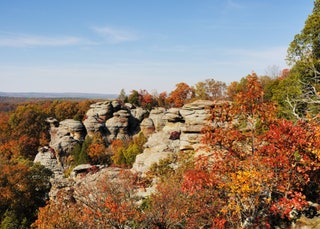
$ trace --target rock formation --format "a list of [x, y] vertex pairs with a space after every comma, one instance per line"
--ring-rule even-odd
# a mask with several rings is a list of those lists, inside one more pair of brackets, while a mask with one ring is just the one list
[[111, 143], [114, 139], [124, 139], [129, 138], [141, 131], [147, 138], [144, 151], [136, 157], [136, 159], [131, 170], [143, 176], [148, 172], [152, 164], [178, 152], [188, 150], [194, 151], [199, 149], [202, 135], [201, 130], [207, 123], [210, 116], [210, 112], [208, 108], [212, 108], [217, 104], [212, 101], [199, 100], [185, 105], [181, 108], [155, 108], [149, 112], [144, 109], [135, 107], [130, 104], [121, 105], [116, 101], [108, 101], [92, 104], [86, 114], [86, 119], [82, 122], [69, 119], [58, 122], [55, 118], [48, 118], [47, 121], [50, 125], [50, 131], [51, 139], [49, 147], [42, 147], [36, 157], [34, 162], [39, 162], [54, 172], [53, 185], [52, 191], [50, 195], [52, 199], [60, 188], [71, 188], [79, 179], [78, 174], [91, 170], [102, 169], [91, 165], [82, 165], [75, 168], [71, 173], [72, 175], [67, 180], [64, 176], [65, 165], [68, 159], [68, 156], [76, 145], [81, 143], [87, 135], [91, 137], [96, 133], [101, 133], [105, 139], [107, 144]]
[[64, 120], [60, 122], [53, 118], [49, 118], [46, 120], [50, 125], [50, 132], [51, 140], [49, 144], [50, 148], [53, 149], [53, 152], [58, 162], [62, 166], [64, 166], [69, 155], [73, 150], [76, 145], [83, 141], [86, 134], [86, 129], [80, 121], [69, 119]]
[[[132, 170], [143, 174], [147, 172], [152, 164], [156, 163], [174, 153], [181, 151], [189, 150], [193, 151], [199, 149], [201, 145], [201, 138], [202, 136], [201, 131], [204, 126], [208, 124], [210, 115], [210, 110], [208, 109], [215, 107], [215, 101], [199, 100], [192, 103], [184, 105], [182, 108], [173, 108], [169, 109], [161, 116], [165, 125], [149, 137], [143, 153], [138, 155], [137, 156], [134, 164]], [[156, 114], [163, 114], [157, 111]]]

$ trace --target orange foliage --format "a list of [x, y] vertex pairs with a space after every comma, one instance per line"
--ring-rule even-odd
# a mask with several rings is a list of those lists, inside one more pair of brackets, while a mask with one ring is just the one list
[[[222, 104], [220, 108], [212, 111], [212, 126], [208, 126], [204, 131], [205, 135], [204, 141], [208, 146], [207, 153], [196, 160], [194, 170], [187, 171], [184, 176], [183, 190], [192, 197], [200, 200], [204, 198], [211, 209], [212, 225], [216, 222], [224, 222], [227, 227], [240, 227], [269, 226], [272, 215], [287, 216], [293, 208], [300, 209], [307, 204], [303, 192], [305, 187], [310, 181], [310, 172], [319, 170], [319, 162], [313, 151], [319, 147], [319, 140], [315, 136], [314, 126], [304, 123], [293, 124], [293, 122], [275, 119], [274, 106], [263, 101], [263, 93], [262, 88], [257, 79], [256, 74], [246, 77], [246, 82], [241, 91], [234, 96], [234, 103]], [[209, 213], [199, 209], [203, 218]], [[280, 204], [285, 200], [289, 201], [292, 205]], [[298, 195], [301, 201], [294, 201]], [[283, 206], [278, 208], [271, 206]]]
[[170, 105], [174, 107], [181, 107], [188, 101], [193, 97], [193, 93], [192, 89], [188, 84], [181, 82], [176, 85], [176, 89], [170, 93], [169, 97], [167, 97], [167, 100]]

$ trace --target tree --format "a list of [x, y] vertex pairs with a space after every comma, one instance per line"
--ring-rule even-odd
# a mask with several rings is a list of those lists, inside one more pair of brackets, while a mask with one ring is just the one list
[[107, 154], [106, 149], [105, 143], [101, 134], [100, 133], [96, 133], [92, 138], [91, 143], [88, 147], [87, 149], [87, 153], [89, 161], [92, 164], [110, 164], [110, 159], [111, 161], [110, 155]]
[[32, 104], [28, 104], [26, 105], [22, 105], [18, 106], [16, 110], [11, 114], [9, 119], [10, 133], [11, 140], [15, 140], [21, 143], [20, 148], [21, 149], [20, 154], [29, 159], [33, 159], [37, 152], [39, 144], [39, 139], [41, 138], [41, 134], [47, 131], [47, 127], [45, 121], [46, 115], [38, 105]]
[[140, 106], [141, 104], [141, 100], [139, 92], [136, 90], [132, 90], [130, 95], [128, 97], [128, 102], [136, 106]]
[[[8, 159], [0, 152], [0, 214], [1, 228], [23, 228], [28, 226], [36, 219], [37, 209], [45, 205], [47, 195], [50, 189], [49, 179], [51, 175], [50, 171], [42, 166], [20, 158]], [[10, 227], [10, 225], [15, 225], [14, 227]]]
[[84, 183], [80, 183], [77, 187], [77, 191], [72, 190], [69, 194], [64, 188], [59, 192], [55, 201], [50, 201], [45, 207], [40, 209], [38, 219], [33, 225], [38, 228], [73, 228], [77, 229], [84, 228], [116, 228], [120, 229], [129, 228], [144, 228], [139, 226], [144, 220], [144, 213], [139, 208], [137, 204], [138, 196], [134, 194], [137, 187], [137, 177], [128, 171], [114, 170], [98, 177], [93, 185], [88, 185]]
[[167, 93], [165, 92], [161, 92], [157, 98], [157, 102], [158, 106], [162, 107], [166, 107], [167, 106], [166, 102], [167, 98]]
[[125, 103], [128, 102], [128, 98], [124, 89], [121, 89], [120, 93], [119, 94], [118, 99], [121, 103]]
[[154, 107], [156, 106], [156, 101], [154, 97], [155, 96], [153, 96], [146, 90], [140, 90], [139, 95], [140, 93], [140, 101], [141, 99], [140, 103], [141, 107], [145, 108], [149, 110], [150, 110]]
[[170, 93], [170, 94], [167, 98], [168, 103], [172, 106], [175, 107], [181, 107], [189, 100], [193, 97], [193, 91], [191, 87], [187, 84], [183, 82], [176, 84], [176, 89]]
[[144, 136], [142, 132], [138, 133], [140, 134], [135, 135], [132, 139], [114, 140], [111, 145], [111, 149], [113, 156], [112, 158], [115, 165], [125, 166], [127, 167], [131, 167], [134, 162], [137, 155], [143, 152], [144, 146], [147, 140], [145, 136]]
[[[300, 34], [295, 35], [294, 39], [289, 45], [287, 59], [295, 71], [301, 90], [301, 95], [298, 97], [289, 98], [288, 102], [293, 108], [293, 113], [296, 107], [304, 105], [302, 114], [298, 112], [294, 113], [295, 116], [299, 118], [304, 118], [306, 114], [313, 115], [317, 114], [319, 110], [320, 98], [319, 92], [320, 86], [320, 40], [319, 36], [320, 30], [320, 0], [315, 0], [312, 14], [309, 15]], [[292, 73], [288, 74], [290, 78]]]
[[208, 99], [209, 96], [206, 91], [205, 84], [204, 82], [199, 82], [197, 83], [196, 83], [195, 87], [194, 91], [195, 89], [195, 94], [196, 98], [203, 99]]
[[199, 82], [196, 84], [194, 89], [195, 97], [201, 99], [211, 99], [209, 100], [225, 99], [227, 90], [227, 87], [225, 83], [220, 81], [217, 81], [213, 79], [206, 79], [205, 81]]
[[77, 144], [73, 150], [72, 154], [74, 163], [75, 165], [84, 164], [89, 162], [88, 154], [88, 150], [90, 146], [92, 143], [92, 138], [88, 136], [87, 135], [84, 141], [81, 145], [79, 144]]
[[[223, 103], [212, 111], [212, 125], [205, 129], [203, 142], [209, 147], [205, 153], [196, 158], [194, 168], [187, 171], [184, 176], [183, 190], [192, 198], [197, 199], [199, 203], [206, 203], [208, 211], [199, 209], [195, 221], [210, 215], [211, 219], [205, 225], [213, 227], [251, 228], [257, 226], [274, 226], [284, 220], [289, 221], [293, 220], [290, 216], [292, 209], [301, 210], [307, 205], [307, 197], [304, 191], [312, 178], [310, 172], [319, 170], [319, 164], [318, 153], [314, 151], [319, 147], [319, 143], [314, 126], [307, 123], [296, 123], [276, 119], [274, 105], [264, 101], [262, 86], [254, 74], [248, 76], [239, 93], [235, 94], [233, 103]], [[274, 221], [275, 217], [279, 221]]]

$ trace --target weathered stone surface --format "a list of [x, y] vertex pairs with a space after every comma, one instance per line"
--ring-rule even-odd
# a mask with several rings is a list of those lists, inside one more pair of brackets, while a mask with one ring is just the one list
[[141, 154], [137, 155], [135, 162], [133, 165], [132, 170], [139, 173], [142, 176], [144, 176], [146, 172], [148, 172], [150, 168], [154, 163], [158, 163], [161, 159], [164, 159], [168, 157], [173, 152], [156, 152], [152, 150], [154, 149], [145, 149], [143, 154]]
[[209, 119], [211, 115], [209, 109], [214, 107], [216, 103], [213, 101], [202, 100], [198, 100], [185, 105], [181, 108], [180, 113], [185, 121], [185, 126], [180, 130], [182, 131], [180, 139], [181, 141], [180, 150], [196, 150], [203, 144], [200, 144], [202, 136], [201, 132], [204, 127], [210, 123]]
[[61, 121], [59, 125], [59, 131], [60, 131], [64, 133], [60, 135], [62, 136], [69, 135], [76, 140], [81, 141], [83, 141], [86, 133], [84, 125], [79, 121], [78, 121], [71, 119], [67, 119], [62, 121]]
[[87, 111], [86, 115], [89, 116], [95, 116], [97, 115], [98, 117], [106, 120], [107, 119], [110, 117], [112, 117], [113, 109], [112, 101], [105, 101], [103, 102], [98, 102], [94, 104], [90, 105], [90, 109]]
[[194, 101], [195, 102], [185, 104], [183, 107], [184, 110], [199, 110], [208, 109], [214, 107], [217, 103], [217, 102], [209, 100], [198, 100]]
[[46, 121], [50, 124], [50, 135], [51, 139], [49, 145], [52, 148], [56, 158], [59, 165], [64, 166], [69, 155], [73, 150], [76, 145], [83, 141], [86, 133], [86, 131], [83, 125], [80, 121], [69, 119], [64, 120], [58, 123], [56, 119], [52, 118], [48, 118]]
[[114, 112], [115, 112], [121, 109], [121, 104], [116, 100], [115, 100], [111, 102]]
[[113, 117], [107, 120], [105, 124], [105, 125], [107, 129], [110, 134], [108, 137], [108, 138], [110, 142], [115, 139], [125, 139], [129, 137], [128, 127], [129, 125], [129, 120], [130, 114], [128, 110], [119, 110], [113, 114]]
[[145, 148], [142, 154], [137, 155], [136, 159], [133, 165], [132, 170], [139, 173], [143, 175], [148, 171], [153, 163], [158, 163], [160, 160], [165, 158], [172, 154], [177, 152], [177, 150], [179, 150], [180, 141], [178, 140], [170, 140], [170, 132], [161, 131], [153, 134], [149, 137], [147, 143], [145, 144]]
[[182, 116], [185, 121], [186, 125], [204, 125], [208, 124], [208, 120], [210, 117], [210, 108], [214, 107], [215, 103], [216, 102], [204, 100], [197, 100], [192, 103], [184, 105], [180, 111], [181, 116]]
[[99, 171], [101, 169], [106, 167], [108, 166], [102, 166], [87, 164], [80, 164], [74, 168], [70, 174], [70, 178], [75, 180], [83, 178], [86, 175], [90, 173], [94, 173]]
[[183, 118], [180, 113], [180, 109], [178, 108], [170, 108], [172, 109], [168, 109], [165, 114], [163, 118], [167, 121], [170, 122], [178, 122], [183, 121]]
[[200, 144], [202, 136], [201, 134], [197, 133], [186, 133], [182, 132], [180, 138], [180, 149], [181, 151], [190, 150], [195, 150], [202, 144]]
[[150, 114], [149, 113], [147, 110], [140, 107], [133, 109], [130, 110], [132, 117], [136, 119], [140, 122], [146, 117]]
[[149, 118], [152, 119], [153, 123], [154, 123], [155, 131], [159, 131], [162, 130], [166, 123], [166, 122], [164, 118], [165, 112], [166, 112], [165, 108], [161, 107], [157, 107], [159, 108], [155, 108], [152, 110], [151, 111], [149, 115]]
[[155, 127], [152, 119], [150, 118], [145, 118], [140, 124], [140, 128], [145, 137], [148, 137], [155, 132]]
[[62, 166], [58, 164], [57, 160], [53, 151], [47, 146], [43, 147], [40, 147], [38, 153], [35, 158], [34, 161], [34, 163], [39, 163], [47, 168], [53, 172], [55, 176], [64, 174], [63, 173], [63, 169]]
[[106, 101], [104, 102], [99, 102], [91, 105], [89, 110], [88, 110], [86, 114], [86, 118], [83, 123], [86, 129], [89, 136], [92, 137], [95, 133], [99, 132], [105, 135], [107, 131], [105, 127], [105, 121], [112, 117], [115, 109], [114, 110], [113, 103], [116, 107], [116, 109], [119, 109], [118, 104], [114, 103], [111, 101]]
[[[210, 115], [209, 109], [217, 105], [215, 102], [201, 100], [185, 105], [181, 108], [171, 108], [167, 110], [164, 108], [155, 108], [149, 112], [145, 109], [133, 107], [130, 103], [123, 106], [116, 101], [109, 101], [92, 104], [88, 111], [84, 123], [86, 131], [89, 136], [93, 136], [94, 133], [99, 132], [110, 142], [115, 139], [128, 139], [141, 130], [148, 139], [143, 153], [138, 155], [133, 165], [132, 171], [137, 172], [143, 176], [149, 171], [151, 165], [167, 157], [180, 151], [189, 150], [200, 152], [202, 132], [201, 131], [204, 126], [208, 124], [208, 119]], [[50, 118], [46, 120], [50, 125], [51, 140], [50, 145], [54, 150], [55, 154], [51, 154], [47, 151], [38, 153], [36, 160], [55, 171], [59, 171], [60, 179], [56, 178], [52, 183], [54, 186], [50, 194], [53, 198], [60, 189], [71, 190], [77, 190], [77, 185], [92, 185], [106, 173], [114, 175], [114, 179], [117, 179], [117, 174], [122, 169], [103, 169], [94, 174], [86, 173], [80, 176], [75, 175], [71, 178], [67, 179], [63, 178], [63, 167], [66, 163], [69, 155], [73, 149], [85, 137], [81, 134], [81, 123], [73, 120], [65, 120], [59, 123], [56, 119]], [[83, 165], [72, 172], [75, 174], [90, 169], [89, 165]], [[172, 137], [174, 132], [174, 135], [179, 137]]]

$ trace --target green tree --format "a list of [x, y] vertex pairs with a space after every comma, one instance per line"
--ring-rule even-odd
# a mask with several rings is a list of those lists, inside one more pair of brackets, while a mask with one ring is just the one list
[[119, 92], [118, 100], [123, 103], [129, 102], [128, 101], [128, 95], [127, 97], [126, 93], [124, 89], [121, 89], [120, 94]]
[[289, 78], [292, 74], [300, 82], [301, 94], [299, 97], [289, 98], [292, 105], [294, 108], [298, 105], [304, 104], [302, 115], [298, 112], [293, 115], [303, 119], [305, 114], [315, 115], [319, 112], [320, 96], [319, 97], [320, 81], [320, 7], [320, 0], [315, 0], [313, 10], [306, 20], [304, 27], [299, 34], [295, 35], [294, 40], [290, 44], [288, 51], [287, 60], [293, 67], [294, 71], [291, 71]]
[[136, 90], [132, 90], [130, 95], [128, 97], [128, 102], [136, 106], [140, 106], [141, 104], [140, 93]]
[[92, 138], [88, 136], [87, 135], [82, 145], [79, 144], [75, 146], [72, 153], [74, 160], [74, 164], [76, 165], [88, 163], [89, 160], [88, 155], [88, 150], [90, 146], [92, 143]]

